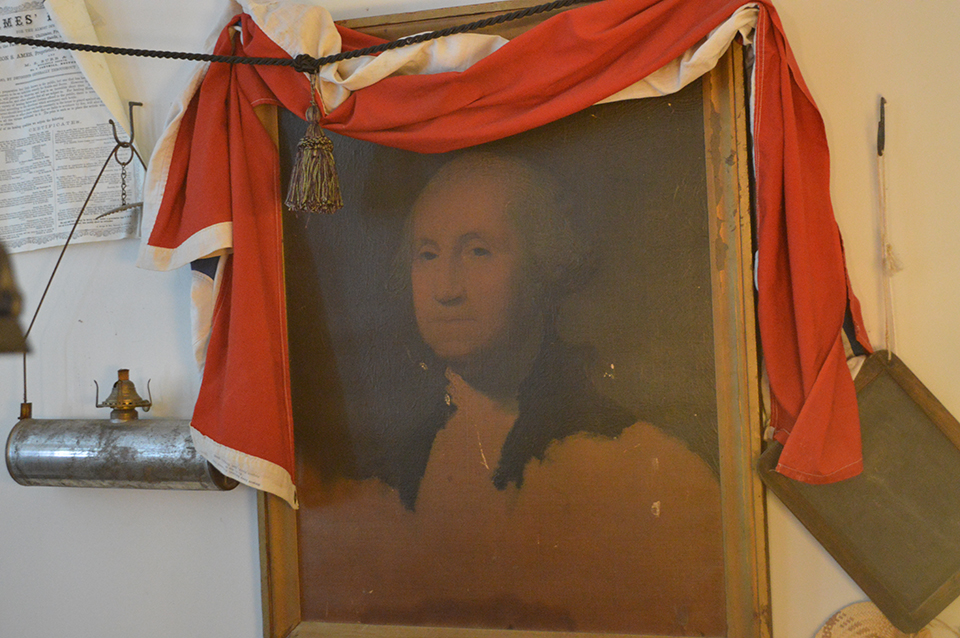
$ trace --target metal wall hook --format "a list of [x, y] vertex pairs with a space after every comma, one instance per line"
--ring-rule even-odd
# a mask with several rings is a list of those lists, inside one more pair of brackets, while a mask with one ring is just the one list
[[143, 103], [130, 101], [128, 103], [129, 113], [130, 133], [128, 141], [122, 141], [118, 135], [116, 123], [111, 118], [109, 121], [114, 139], [119, 147], [128, 148], [132, 147], [135, 137], [135, 129], [133, 113], [134, 106], [143, 106]]

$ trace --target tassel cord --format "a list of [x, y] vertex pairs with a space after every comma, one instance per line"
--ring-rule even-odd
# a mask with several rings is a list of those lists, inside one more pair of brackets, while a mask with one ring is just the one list
[[305, 115], [308, 125], [306, 133], [298, 144], [296, 157], [290, 175], [288, 192], [285, 203], [290, 210], [312, 213], [333, 213], [340, 209], [343, 205], [333, 151], [333, 143], [324, 133], [320, 123], [321, 111], [316, 99], [317, 91], [317, 75], [312, 77], [311, 103]]

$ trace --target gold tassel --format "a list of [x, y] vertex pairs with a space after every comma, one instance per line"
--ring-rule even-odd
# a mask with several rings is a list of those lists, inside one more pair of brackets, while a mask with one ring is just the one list
[[297, 156], [291, 173], [289, 187], [285, 203], [290, 210], [314, 213], [334, 213], [343, 206], [333, 152], [333, 143], [324, 133], [319, 123], [321, 112], [316, 102], [315, 78], [311, 85], [312, 99], [305, 116], [309, 124], [305, 134], [298, 144]]

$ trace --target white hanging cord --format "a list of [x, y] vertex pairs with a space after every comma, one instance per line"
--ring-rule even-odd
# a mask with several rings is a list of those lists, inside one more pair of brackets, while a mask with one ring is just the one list
[[888, 239], [887, 217], [886, 212], [887, 205], [884, 149], [885, 145], [885, 98], [880, 97], [880, 117], [878, 126], [877, 147], [877, 158], [879, 201], [879, 223], [881, 258], [882, 291], [884, 316], [884, 347], [887, 351], [889, 360], [895, 348], [895, 334], [894, 325], [892, 275], [902, 270], [902, 264], [894, 253], [893, 248]]

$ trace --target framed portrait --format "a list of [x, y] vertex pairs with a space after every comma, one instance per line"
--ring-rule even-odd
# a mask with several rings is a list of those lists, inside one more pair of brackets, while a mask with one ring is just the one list
[[[260, 517], [265, 636], [696, 636], [758, 637], [770, 634], [762, 488], [754, 470], [760, 447], [760, 399], [754, 324], [747, 141], [741, 53], [735, 46], [712, 73], [668, 97], [600, 104], [533, 131], [445, 154], [417, 154], [332, 135], [345, 208], [331, 216], [285, 212], [284, 240], [299, 511], [270, 496], [261, 497]], [[467, 20], [447, 10], [349, 24], [392, 38]], [[279, 114], [280, 161], [288, 168], [306, 124], [288, 112]]]

